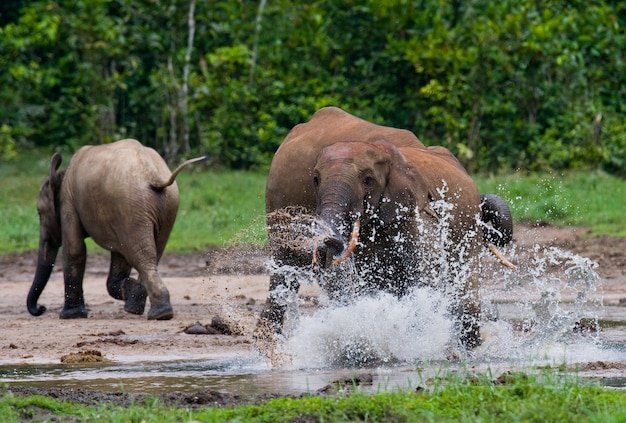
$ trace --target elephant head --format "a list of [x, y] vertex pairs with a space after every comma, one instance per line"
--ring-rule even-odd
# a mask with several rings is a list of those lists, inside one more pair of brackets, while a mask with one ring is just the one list
[[418, 177], [396, 146], [384, 140], [372, 142], [342, 142], [333, 144], [322, 149], [316, 160], [312, 175], [316, 198], [316, 213], [330, 228], [328, 236], [324, 237], [314, 254], [314, 261], [321, 257], [324, 265], [337, 264], [350, 256], [355, 249], [361, 228], [377, 226], [382, 228], [404, 220], [406, 214], [413, 212], [418, 200], [417, 195], [412, 188], [419, 186]]
[[60, 190], [65, 171], [57, 172], [62, 160], [61, 154], [55, 153], [51, 160], [50, 173], [41, 185], [37, 205], [40, 221], [40, 233], [38, 259], [35, 277], [27, 298], [27, 308], [32, 315], [39, 316], [47, 310], [44, 306], [38, 306], [37, 302], [50, 277], [58, 251], [62, 244], [61, 225], [59, 203]]

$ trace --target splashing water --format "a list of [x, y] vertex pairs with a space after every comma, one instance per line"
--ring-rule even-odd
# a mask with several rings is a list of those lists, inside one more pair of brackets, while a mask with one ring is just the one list
[[625, 360], [626, 355], [623, 351], [611, 350], [603, 345], [599, 329], [598, 316], [603, 307], [602, 298], [595, 295], [600, 278], [596, 272], [597, 264], [588, 259], [554, 247], [543, 248], [536, 244], [527, 250], [513, 248], [507, 253], [521, 256], [519, 269], [513, 271], [497, 269], [492, 273], [490, 280], [481, 291], [481, 299], [496, 304], [499, 311], [498, 318], [484, 323], [482, 329], [485, 342], [476, 352], [477, 358], [484, 361], [502, 360], [539, 363], [573, 363], [602, 360]]
[[311, 316], [303, 317], [287, 341], [284, 349], [292, 355], [293, 365], [307, 367], [380, 365], [413, 362], [417, 357], [429, 360], [445, 359], [446, 348], [452, 332], [452, 321], [447, 315], [447, 300], [439, 293], [429, 288], [415, 288], [407, 295], [400, 298], [386, 293], [381, 293], [373, 297], [359, 298], [351, 304], [325, 308]]
[[[597, 264], [588, 259], [554, 247], [542, 247], [536, 244], [531, 247], [511, 246], [503, 248], [504, 255], [516, 258], [517, 270], [506, 269], [485, 251], [481, 256], [483, 282], [480, 293], [483, 310], [481, 322], [482, 345], [470, 352], [458, 350], [454, 318], [449, 314], [450, 293], [423, 287], [412, 288], [407, 295], [400, 297], [385, 293], [358, 297], [342, 302], [322, 297], [322, 308], [304, 316], [299, 312], [296, 297], [285, 287], [274, 294], [280, 296], [288, 307], [287, 320], [290, 326], [280, 347], [283, 356], [289, 356], [291, 365], [300, 368], [353, 367], [358, 366], [413, 365], [427, 361], [438, 361], [456, 357], [471, 363], [559, 364], [603, 360], [626, 360], [626, 352], [603, 346], [597, 317], [603, 307], [601, 298], [595, 295], [599, 277], [596, 271]], [[448, 257], [441, 255], [435, 259], [442, 262], [437, 271], [425, 275], [435, 281], [448, 279], [455, 281], [463, 277], [464, 269], [447, 261]], [[315, 283], [320, 271], [311, 266], [304, 269], [285, 266], [272, 269], [289, 276], [285, 279], [305, 283]], [[352, 261], [343, 262], [342, 287], [355, 294], [364, 283], [363, 273], [357, 274]], [[442, 219], [435, 238], [441, 241], [448, 233], [449, 219]]]

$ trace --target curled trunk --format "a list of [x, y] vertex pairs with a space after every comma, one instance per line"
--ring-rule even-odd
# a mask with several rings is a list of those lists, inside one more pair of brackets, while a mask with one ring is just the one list
[[53, 246], [51, 242], [42, 240], [39, 247], [38, 260], [35, 276], [27, 297], [27, 308], [30, 314], [34, 316], [39, 316], [46, 312], [46, 306], [38, 306], [37, 302], [47, 283], [51, 275], [59, 248], [58, 246]]
[[[334, 182], [332, 189], [322, 190], [318, 199], [317, 213], [327, 224], [331, 231], [321, 242], [314, 254], [314, 262], [318, 261], [318, 252], [324, 257], [324, 266], [336, 265], [347, 259], [355, 249], [360, 229], [360, 216], [362, 212], [362, 205], [358, 200], [354, 200], [353, 190], [348, 183]], [[347, 229], [351, 232], [344, 233]], [[357, 216], [355, 221], [353, 215]]]

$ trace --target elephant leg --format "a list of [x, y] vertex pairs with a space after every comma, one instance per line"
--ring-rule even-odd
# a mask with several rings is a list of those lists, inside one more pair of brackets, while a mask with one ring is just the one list
[[170, 300], [169, 292], [166, 287], [156, 269], [157, 268], [144, 270], [139, 269], [139, 284], [144, 286], [150, 299], [150, 307], [147, 318], [150, 320], [169, 320], [173, 318], [173, 309]]
[[257, 328], [255, 336], [261, 338], [269, 338], [274, 334], [281, 334], [284, 320], [289, 300], [288, 296], [296, 295], [299, 289], [300, 285], [296, 280], [287, 281], [285, 275], [274, 273], [270, 275], [270, 284], [269, 291], [265, 306], [261, 314], [257, 323]]
[[480, 331], [481, 311], [478, 282], [480, 269], [477, 257], [469, 258], [470, 273], [467, 276], [466, 284], [461, 290], [457, 305], [457, 310], [459, 322], [459, 328], [460, 340], [463, 347], [469, 350], [477, 347], [482, 344], [482, 339]]
[[147, 296], [147, 292], [144, 286], [139, 283], [136, 279], [129, 277], [132, 267], [128, 262], [120, 253], [111, 252], [111, 261], [109, 275], [107, 281], [107, 289], [112, 298], [125, 301], [124, 310], [130, 313], [140, 315], [144, 313]]
[[60, 314], [60, 318], [65, 319], [80, 318], [84, 318], [88, 317], [88, 312], [85, 305], [83, 290], [83, 282], [86, 260], [86, 247], [83, 238], [73, 238], [74, 242], [64, 242], [69, 239], [64, 236], [63, 251], [63, 257], [65, 293], [65, 299], [64, 306]]
[[480, 306], [471, 302], [467, 302], [462, 304], [459, 311], [460, 313], [460, 341], [464, 348], [471, 349], [478, 347], [482, 344], [482, 340], [480, 332]]
[[170, 300], [169, 292], [162, 280], [157, 270], [157, 264], [161, 255], [163, 250], [163, 246], [157, 246], [156, 240], [150, 237], [153, 231], [148, 235], [138, 238], [141, 242], [133, 244], [129, 243], [130, 247], [126, 251], [124, 255], [126, 259], [139, 273], [139, 278], [138, 285], [144, 288], [150, 301], [150, 306], [147, 317], [150, 320], [169, 320], [173, 318], [173, 309]]

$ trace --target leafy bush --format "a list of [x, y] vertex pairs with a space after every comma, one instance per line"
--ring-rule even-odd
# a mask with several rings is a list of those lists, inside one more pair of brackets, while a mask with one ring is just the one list
[[170, 158], [208, 151], [220, 167], [255, 168], [266, 166], [283, 137], [295, 124], [308, 120], [318, 108], [332, 104], [378, 123], [411, 129], [427, 144], [445, 145], [471, 170], [602, 168], [609, 172], [625, 174], [626, 76], [623, 52], [626, 48], [626, 7], [624, 2], [559, 0], [547, 3], [522, 0], [460, 2], [372, 0], [356, 3], [347, 0], [258, 2], [174, 0], [156, 8], [152, 0], [13, 1], [23, 7], [0, 21], [0, 67], [7, 70], [0, 75], [0, 152], [27, 144], [77, 147], [84, 144], [108, 142], [123, 137], [136, 137]]

